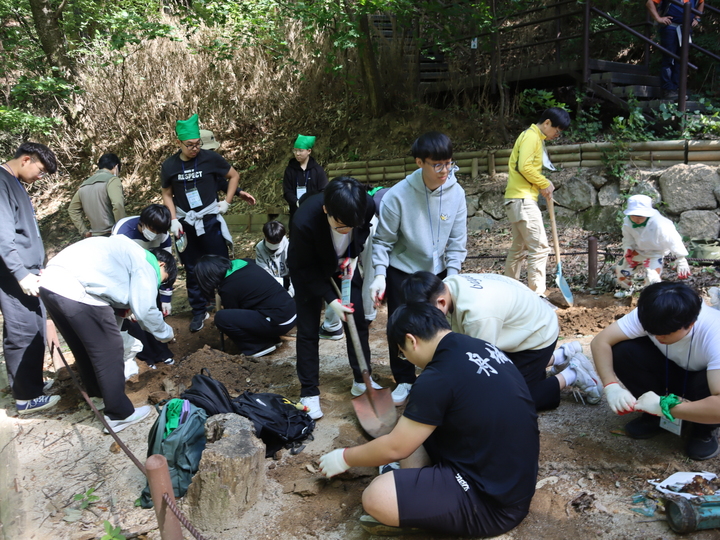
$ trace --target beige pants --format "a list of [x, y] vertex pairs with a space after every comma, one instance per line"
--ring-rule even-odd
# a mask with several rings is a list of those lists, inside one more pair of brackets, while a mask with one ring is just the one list
[[531, 199], [508, 199], [505, 204], [505, 209], [512, 227], [512, 244], [507, 256], [504, 275], [519, 280], [523, 260], [527, 259], [527, 275], [529, 288], [538, 294], [544, 294], [546, 287], [546, 268], [547, 260], [550, 249], [540, 210], [536, 202]]

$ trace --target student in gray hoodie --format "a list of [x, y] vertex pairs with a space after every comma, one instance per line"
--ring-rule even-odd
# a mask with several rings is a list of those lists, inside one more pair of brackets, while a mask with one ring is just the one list
[[[403, 301], [401, 284], [409, 275], [421, 270], [431, 272], [441, 278], [459, 273], [466, 256], [467, 227], [466, 222], [467, 210], [464, 191], [455, 178], [457, 168], [452, 160], [453, 151], [450, 137], [438, 132], [428, 132], [414, 142], [411, 152], [419, 169], [391, 188], [383, 198], [378, 226], [373, 239], [373, 264], [375, 276], [369, 293], [377, 305], [387, 296], [389, 318]], [[393, 393], [393, 400], [398, 406], [404, 403], [416, 378], [414, 366], [406, 360], [399, 358], [397, 350], [390, 346], [390, 366], [397, 385]]]

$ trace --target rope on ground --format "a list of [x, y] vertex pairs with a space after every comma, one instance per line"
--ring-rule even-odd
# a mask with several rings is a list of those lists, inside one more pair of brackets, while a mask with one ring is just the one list
[[[502, 260], [507, 258], [507, 255], [470, 255], [465, 257], [468, 259], [495, 259]], [[685, 258], [688, 262], [711, 263], [716, 263], [720, 264], [720, 259], [690, 258]], [[611, 252], [607, 250], [599, 250], [595, 253], [608, 257], [620, 257], [624, 254], [621, 252]], [[572, 252], [560, 253], [561, 257], [568, 256], [587, 255], [591, 253], [588, 251], [582, 251], [578, 252]], [[665, 258], [671, 261], [677, 258], [673, 256], [666, 256]], [[549, 253], [549, 257], [555, 257], [555, 253]]]
[[[62, 361], [69, 373], [75, 386], [105, 428], [129, 458], [143, 474], [147, 479], [147, 472], [145, 467], [133, 453], [129, 449], [109, 425], [105, 419], [104, 414], [101, 414], [85, 391], [82, 387], [77, 377], [66, 360], [59, 346], [53, 341], [51, 344], [50, 356], [52, 357], [56, 349]], [[174, 514], [185, 528], [198, 540], [206, 540], [190, 522], [180, 509], [172, 502], [168, 493], [163, 493], [163, 499]]]

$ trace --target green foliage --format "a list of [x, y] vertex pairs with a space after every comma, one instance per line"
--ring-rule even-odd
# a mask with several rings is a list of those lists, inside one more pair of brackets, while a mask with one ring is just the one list
[[535, 121], [545, 109], [553, 107], [558, 107], [563, 109], [567, 109], [566, 104], [556, 100], [555, 97], [551, 91], [531, 88], [523, 90], [519, 102], [520, 111], [524, 116], [534, 118]]
[[602, 133], [603, 125], [600, 119], [600, 103], [595, 103], [583, 108], [584, 95], [577, 91], [575, 100], [576, 99], [578, 110], [576, 117], [569, 130], [569, 135], [573, 140], [580, 141], [593, 141], [598, 139]]
[[121, 534], [121, 526], [113, 527], [111, 523], [107, 519], [104, 523], [104, 527], [106, 534], [102, 536], [100, 540], [126, 540], [125, 536]]
[[621, 141], [648, 141], [656, 138], [650, 129], [650, 122], [641, 109], [636, 99], [630, 98], [628, 102], [630, 109], [627, 117], [618, 116], [614, 117], [610, 128], [613, 139]]
[[672, 102], [664, 102], [659, 106], [658, 116], [669, 125], [666, 126], [666, 136], [673, 138], [690, 139], [707, 134], [720, 135], [720, 107], [713, 105], [710, 101], [705, 98], [698, 99], [703, 111], [699, 110], [680, 112], [676, 103]]
[[84, 493], [76, 494], [72, 499], [80, 502], [79, 508], [82, 510], [95, 503], [101, 499], [93, 494], [97, 488], [90, 488]]
[[39, 134], [48, 135], [52, 132], [54, 128], [61, 124], [61, 120], [57, 118], [38, 116], [19, 110], [15, 108], [0, 106], [0, 130], [12, 134], [21, 135], [25, 138], [32, 134]]
[[72, 94], [78, 91], [77, 87], [67, 82], [65, 79], [51, 76], [29, 77], [25, 75], [21, 75], [16, 83], [11, 90], [10, 94], [15, 104], [33, 105], [37, 106], [39, 102], [44, 102], [57, 100], [63, 102], [69, 100]]

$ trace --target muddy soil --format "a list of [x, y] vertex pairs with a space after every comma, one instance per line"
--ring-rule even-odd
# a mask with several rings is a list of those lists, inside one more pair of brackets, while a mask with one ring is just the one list
[[[88, 540], [102, 537], [104, 520], [120, 526], [127, 538], [160, 539], [153, 511], [133, 507], [146, 480], [108, 435], [102, 435], [101, 425], [69, 381], [56, 379], [52, 392], [63, 396], [59, 406], [51, 412], [18, 418], [12, 400], [4, 393], [0, 398], [0, 475], [2, 532], [7, 539]], [[648, 479], [664, 478], [677, 471], [718, 471], [720, 457], [698, 464], [684, 458], [682, 440], [668, 432], [647, 441], [632, 441], [621, 430], [629, 418], [613, 415], [604, 401], [592, 407], [567, 390], [558, 409], [540, 414], [541, 452], [537, 491], [529, 515], [519, 527], [498, 538], [522, 540], [580, 538], [622, 539], [672, 538], [678, 536], [669, 529], [662, 513], [647, 517], [633, 511], [632, 497], [639, 492], [654, 493]], [[351, 377], [344, 340], [321, 342], [321, 403], [325, 415], [317, 424], [313, 439], [298, 456], [283, 450], [275, 459], [266, 459], [267, 483], [261, 500], [241, 517], [242, 526], [208, 539], [362, 539], [370, 537], [357, 525], [362, 491], [377, 473], [372, 469], [355, 469], [329, 481], [316, 474], [318, 457], [333, 448], [357, 444], [367, 440], [355, 417], [350, 398]], [[174, 315], [168, 318], [179, 340], [171, 346], [176, 356], [176, 365], [151, 370], [141, 361], [139, 374], [127, 382], [126, 391], [136, 405], [178, 395], [203, 367], [225, 384], [232, 396], [247, 390], [276, 392], [297, 400], [300, 388], [295, 373], [295, 339], [293, 330], [274, 353], [258, 360], [243, 357], [229, 340], [225, 340], [225, 352], [220, 351], [220, 337], [211, 317], [198, 334], [187, 332], [190, 317], [179, 286]], [[588, 356], [590, 339], [600, 330], [632, 309], [635, 298], [615, 299], [611, 293], [586, 288], [575, 292], [575, 307], [558, 309], [562, 340], [579, 340]], [[393, 387], [383, 332], [387, 316], [383, 308], [371, 328], [372, 364], [376, 380], [384, 386]], [[148, 419], [123, 431], [119, 436], [143, 462], [147, 451], [147, 434], [157, 414], [153, 413]], [[468, 259], [469, 271], [498, 271], [497, 262], [481, 259]], [[98, 499], [73, 516], [83, 501], [74, 498], [93, 488]], [[720, 538], [718, 531], [703, 531], [687, 536], [699, 539]], [[550, 288], [550, 299], [560, 305], [560, 291]], [[571, 272], [582, 274], [583, 268], [563, 264]], [[47, 376], [56, 377], [49, 364]]]

